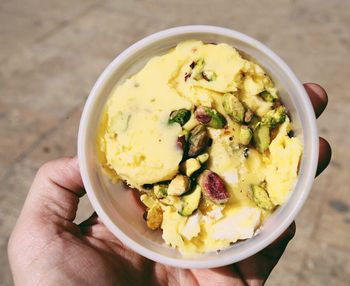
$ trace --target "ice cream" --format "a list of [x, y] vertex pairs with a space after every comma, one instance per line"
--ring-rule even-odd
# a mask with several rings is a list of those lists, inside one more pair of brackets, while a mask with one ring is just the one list
[[279, 99], [278, 93], [271, 79], [259, 65], [242, 57], [237, 50], [226, 44], [206, 44], [200, 41], [192, 40], [180, 43], [166, 54], [152, 58], [140, 71], [113, 89], [102, 116], [97, 141], [101, 163], [111, 177], [123, 179], [128, 185], [139, 190], [141, 200], [147, 208], [145, 216], [147, 226], [151, 229], [161, 229], [164, 242], [170, 246], [175, 247], [184, 255], [220, 250], [239, 240], [250, 238], [276, 208], [287, 201], [297, 177], [303, 147], [299, 139], [291, 136], [292, 124], [287, 111]]

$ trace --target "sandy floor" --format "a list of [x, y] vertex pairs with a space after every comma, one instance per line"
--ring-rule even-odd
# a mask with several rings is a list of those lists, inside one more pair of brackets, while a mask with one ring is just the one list
[[[0, 285], [12, 285], [6, 254], [7, 241], [36, 170], [43, 162], [55, 158], [76, 153], [76, 136], [80, 114], [88, 93], [101, 71], [118, 53], [137, 40], [153, 32], [169, 27], [185, 24], [213, 24], [235, 29], [257, 38], [277, 52], [294, 70], [303, 82], [315, 81], [323, 85], [328, 91], [330, 99], [329, 107], [319, 120], [319, 132], [333, 144], [334, 151], [333, 160], [327, 171], [315, 181], [312, 193], [297, 220], [297, 234], [269, 280], [267, 285], [347, 285], [350, 280], [350, 198], [349, 194], [350, 130], [348, 116], [350, 109], [350, 33], [350, 2], [341, 0], [333, 1], [292, 1], [234, 1], [214, 0], [188, 1], [181, 0], [171, 1], [148, 1], [44, 0], [0, 0], [0, 257]], [[91, 212], [87, 199], [83, 199], [78, 220]]]

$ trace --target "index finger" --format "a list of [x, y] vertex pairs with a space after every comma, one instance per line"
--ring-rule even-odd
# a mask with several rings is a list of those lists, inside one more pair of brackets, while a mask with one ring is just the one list
[[39, 169], [31, 187], [23, 209], [26, 215], [33, 215], [37, 217], [50, 217], [51, 215], [55, 215], [65, 220], [74, 221], [79, 201], [79, 198], [85, 194], [77, 160], [76, 158], [63, 158], [46, 163]]

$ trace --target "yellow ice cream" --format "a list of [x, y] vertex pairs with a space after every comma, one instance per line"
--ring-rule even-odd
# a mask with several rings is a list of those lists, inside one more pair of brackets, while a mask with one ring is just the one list
[[[185, 255], [219, 250], [239, 240], [252, 237], [263, 221], [274, 209], [261, 207], [252, 194], [252, 186], [259, 186], [265, 190], [265, 197], [274, 208], [287, 200], [297, 176], [299, 162], [302, 152], [302, 145], [299, 139], [287, 136], [293, 125], [287, 116], [282, 124], [271, 124], [270, 129], [271, 138], [268, 148], [262, 152], [255, 148], [257, 138], [244, 146], [240, 140], [241, 126], [247, 124], [236, 120], [226, 113], [224, 106], [224, 94], [234, 94], [243, 105], [245, 110], [249, 110], [262, 122], [248, 127], [255, 132], [264, 122], [264, 117], [276, 108], [273, 102], [278, 101], [278, 94], [271, 80], [260, 66], [243, 58], [234, 48], [226, 44], [207, 44], [194, 40], [180, 43], [165, 55], [152, 58], [138, 73], [114, 88], [106, 105], [97, 137], [98, 147], [101, 152], [101, 163], [110, 174], [116, 174], [130, 185], [145, 193], [140, 197], [149, 210], [149, 217], [162, 211], [161, 226], [164, 241], [169, 245], [177, 248]], [[155, 186], [161, 182], [167, 183], [180, 173], [184, 176], [192, 176], [201, 166], [217, 174], [222, 180], [229, 195], [228, 201], [221, 205], [214, 202], [203, 193], [197, 210], [190, 215], [185, 215], [179, 211], [183, 194], [165, 194], [163, 198], [156, 195]], [[209, 155], [209, 161], [197, 163], [195, 157], [184, 168], [183, 151], [178, 144], [178, 137], [191, 132], [200, 123], [194, 114], [198, 106], [210, 107], [224, 116], [227, 122], [225, 128], [214, 128], [207, 126], [208, 133], [213, 143], [204, 152]], [[174, 110], [185, 109], [191, 112], [191, 118], [183, 125], [169, 123], [169, 116]], [[154, 190], [145, 190], [146, 185], [153, 186]], [[274, 100], [264, 98], [264, 91]], [[198, 70], [200, 65], [204, 65], [204, 69]]]
[[176, 140], [181, 130], [181, 126], [168, 124], [168, 117], [170, 112], [175, 109], [192, 107], [191, 102], [179, 95], [173, 87], [169, 86], [168, 81], [178, 72], [179, 62], [170, 55], [153, 58], [139, 73], [129, 79], [123, 84], [115, 88], [107, 104], [108, 124], [101, 140], [109, 167], [114, 170], [131, 185], [139, 188], [143, 185], [171, 179], [176, 174], [183, 152], [176, 147]]

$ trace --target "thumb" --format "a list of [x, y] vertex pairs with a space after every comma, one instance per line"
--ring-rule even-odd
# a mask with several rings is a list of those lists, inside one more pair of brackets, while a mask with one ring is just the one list
[[67, 157], [45, 163], [38, 171], [30, 189], [30, 190], [22, 211], [23, 215], [31, 217], [44, 217], [51, 218], [55, 216], [65, 220], [73, 221], [75, 218], [78, 205], [79, 199], [85, 193], [79, 169], [77, 158], [69, 158]]
[[[39, 263], [39, 257], [45, 254], [50, 245], [62, 247], [56, 240], [58, 235], [64, 231], [68, 231], [74, 234], [78, 229], [72, 222], [75, 217], [80, 196], [84, 194], [82, 181], [79, 170], [78, 163], [76, 158], [64, 158], [46, 163], [39, 169], [33, 182], [25, 202], [23, 208], [8, 242], [8, 256], [15, 280], [24, 280], [26, 285], [32, 284], [16, 273], [25, 273], [34, 267], [38, 267]], [[45, 259], [44, 255], [44, 263], [50, 263], [49, 259]], [[55, 240], [57, 244], [52, 244]]]

